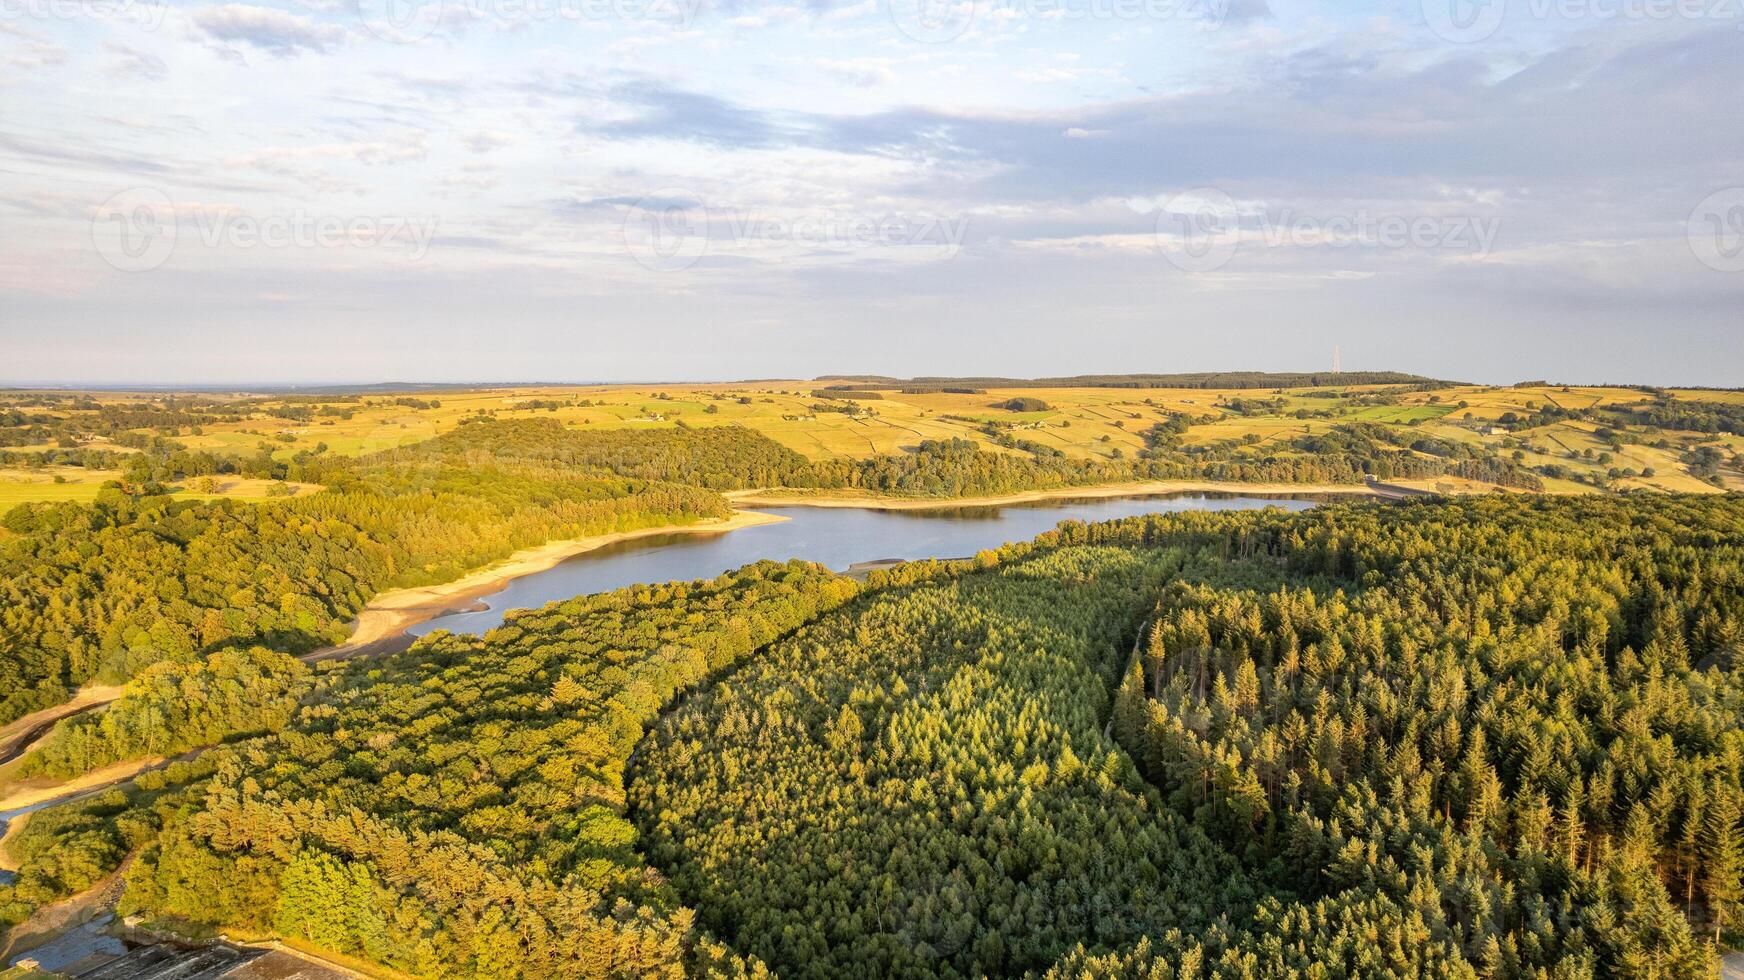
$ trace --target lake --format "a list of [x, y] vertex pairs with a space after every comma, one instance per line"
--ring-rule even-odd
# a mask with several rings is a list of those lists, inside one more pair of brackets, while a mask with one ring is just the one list
[[1295, 511], [1313, 507], [1319, 500], [1306, 496], [1250, 496], [1196, 493], [1131, 497], [1073, 498], [993, 506], [948, 506], [910, 510], [882, 510], [866, 508], [784, 507], [758, 508], [790, 519], [712, 535], [674, 533], [643, 537], [582, 553], [545, 571], [523, 576], [481, 601], [488, 608], [447, 613], [410, 628], [415, 637], [440, 629], [478, 635], [500, 625], [506, 610], [542, 606], [553, 601], [645, 583], [708, 578], [759, 560], [805, 559], [841, 572], [856, 563], [888, 559], [959, 558], [1009, 542], [1030, 539], [1068, 519], [1096, 522], [1154, 513], [1280, 508]]

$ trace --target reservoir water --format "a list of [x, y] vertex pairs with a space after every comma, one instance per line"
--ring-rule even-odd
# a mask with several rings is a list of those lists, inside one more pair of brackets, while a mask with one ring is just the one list
[[841, 572], [855, 563], [888, 559], [958, 558], [1014, 541], [1027, 540], [1069, 519], [1093, 522], [1147, 514], [1196, 510], [1242, 510], [1276, 507], [1295, 511], [1314, 506], [1316, 497], [1179, 494], [1106, 498], [1066, 498], [1022, 504], [895, 510], [859, 508], [791, 507], [758, 508], [789, 519], [713, 535], [673, 533], [638, 538], [580, 554], [549, 569], [513, 580], [502, 590], [484, 598], [485, 609], [451, 612], [414, 626], [409, 632], [418, 637], [439, 629], [478, 635], [501, 624], [505, 610], [540, 606], [556, 600], [617, 589], [634, 584], [705, 578], [763, 559], [804, 559]]

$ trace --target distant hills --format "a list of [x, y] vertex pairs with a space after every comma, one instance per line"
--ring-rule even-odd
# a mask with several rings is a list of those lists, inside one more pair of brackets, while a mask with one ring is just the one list
[[1031, 379], [988, 377], [919, 377], [907, 379], [870, 375], [825, 375], [815, 380], [844, 388], [1032, 388], [1116, 387], [1127, 388], [1226, 388], [1237, 389], [1288, 388], [1388, 384], [1450, 386], [1458, 383], [1406, 373], [1386, 371], [1354, 372], [1258, 372], [1238, 371], [1153, 374], [1084, 375]]

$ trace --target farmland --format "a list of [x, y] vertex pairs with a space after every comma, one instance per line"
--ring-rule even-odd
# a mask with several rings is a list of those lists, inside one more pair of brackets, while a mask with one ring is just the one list
[[[151, 393], [82, 394], [19, 392], [0, 394], [22, 419], [0, 471], [0, 509], [28, 500], [90, 500], [132, 452], [167, 443], [191, 452], [284, 463], [311, 452], [353, 457], [409, 446], [477, 419], [551, 419], [580, 431], [646, 430], [727, 425], [746, 426], [813, 461], [858, 460], [907, 454], [927, 440], [970, 439], [994, 453], [1027, 456], [1039, 450], [1074, 460], [1117, 462], [1141, 455], [1153, 426], [1179, 418], [1188, 422], [1178, 441], [1185, 452], [1240, 458], [1292, 458], [1304, 439], [1361, 424], [1381, 427], [1402, 445], [1464, 444], [1541, 474], [1545, 492], [1574, 493], [1628, 489], [1703, 492], [1744, 487], [1738, 464], [1744, 436], [1618, 424], [1614, 418], [1542, 417], [1541, 412], [1598, 413], [1655, 402], [1744, 406], [1744, 393], [1578, 386], [1368, 385], [1274, 388], [1003, 387], [967, 390], [889, 386], [849, 392], [828, 379], [736, 383], [496, 387], [418, 393], [166, 395]], [[261, 499], [278, 492], [270, 467], [247, 478], [180, 486], [189, 495]], [[107, 466], [56, 466], [69, 446], [104, 452]], [[1446, 492], [1491, 488], [1451, 478], [1433, 482]], [[1004, 407], [1013, 400], [1030, 400], [1022, 411]]]

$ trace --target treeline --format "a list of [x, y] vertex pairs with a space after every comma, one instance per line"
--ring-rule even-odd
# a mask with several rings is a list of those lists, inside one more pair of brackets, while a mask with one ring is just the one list
[[427, 442], [384, 455], [396, 462], [414, 462], [430, 457], [475, 462], [495, 460], [530, 461], [647, 480], [658, 480], [724, 490], [758, 487], [815, 485], [807, 459], [760, 433], [740, 426], [678, 427], [666, 429], [606, 430], [568, 428], [552, 418], [468, 423]]
[[1510, 459], [1502, 458], [1483, 445], [1420, 439], [1405, 444], [1406, 435], [1375, 423], [1353, 422], [1294, 437], [1281, 449], [1256, 450], [1257, 437], [1188, 445], [1183, 440], [1194, 419], [1179, 414], [1144, 431], [1146, 445], [1133, 465], [1134, 472], [1144, 479], [1173, 479], [1194, 478], [1235, 482], [1359, 483], [1369, 480], [1422, 479], [1449, 475], [1511, 487], [1542, 490], [1542, 479]]
[[1667, 396], [1645, 404], [1618, 407], [1615, 411], [1622, 421], [1658, 429], [1684, 430], [1703, 433], [1744, 434], [1744, 405], [1728, 403], [1671, 398]]
[[637, 587], [518, 612], [484, 638], [434, 633], [404, 653], [351, 665], [311, 694], [282, 731], [211, 750], [200, 757], [204, 769], [167, 791], [162, 778], [129, 797], [61, 807], [55, 827], [77, 827], [28, 842], [21, 885], [35, 902], [59, 894], [51, 885], [84, 881], [135, 852], [121, 911], [197, 932], [224, 925], [274, 933], [424, 977], [523, 977], [732, 975], [757, 971], [692, 927], [693, 915], [640, 855], [636, 831], [624, 818], [623, 770], [644, 728], [670, 700], [856, 594], [859, 585], [812, 564], [762, 562], [708, 581]]
[[164, 662], [150, 665], [127, 683], [120, 697], [100, 711], [81, 714], [61, 722], [22, 761], [18, 775], [65, 779], [119, 761], [148, 756], [172, 756], [190, 749], [219, 743], [236, 736], [280, 730], [287, 724], [312, 682], [310, 669], [293, 657], [261, 647], [220, 651], [196, 662]]
[[923, 440], [913, 451], [885, 456], [811, 461], [753, 430], [735, 426], [636, 431], [594, 431], [564, 426], [552, 419], [467, 424], [424, 445], [390, 455], [401, 460], [432, 452], [480, 461], [498, 458], [604, 469], [627, 476], [696, 482], [718, 489], [782, 486], [800, 488], [854, 489], [883, 494], [948, 498], [991, 495], [1138, 480], [1201, 479], [1234, 482], [1359, 483], [1370, 477], [1382, 480], [1458, 476], [1499, 485], [1535, 489], [1543, 485], [1537, 476], [1477, 445], [1449, 444], [1413, 449], [1385, 426], [1356, 422], [1295, 439], [1286, 450], [1251, 456], [1243, 444], [1182, 446], [1181, 437], [1192, 420], [1177, 415], [1146, 433], [1147, 447], [1130, 459], [1075, 458], [990, 425], [989, 439], [1023, 454], [989, 452], [968, 439]]
[[101, 402], [89, 395], [0, 395], [0, 448], [44, 444], [61, 449], [77, 449], [94, 440], [135, 448], [145, 448], [155, 438], [171, 437], [187, 432], [198, 433], [206, 426], [245, 421], [257, 412], [284, 418], [304, 420], [319, 414], [349, 417], [351, 411], [333, 406], [290, 406], [258, 399], [237, 400], [195, 395], [168, 395], [147, 400], [122, 400]]
[[896, 495], [940, 497], [986, 496], [1033, 489], [1043, 489], [1113, 482], [1130, 478], [1130, 468], [1098, 461], [1063, 457], [1022, 456], [982, 450], [974, 440], [954, 439], [922, 441], [913, 452], [858, 460], [836, 459], [813, 462], [814, 486], [857, 489]]
[[349, 619], [375, 594], [389, 588], [440, 583], [516, 550], [557, 538], [578, 537], [725, 515], [726, 504], [713, 492], [686, 486], [574, 474], [530, 465], [467, 466], [433, 457], [420, 466], [342, 464], [325, 474], [334, 484], [323, 493], [268, 503], [204, 502], [103, 491], [94, 505], [41, 504], [17, 506], [0, 519], [15, 535], [0, 543], [0, 723], [65, 700], [73, 688], [90, 680], [121, 682], [160, 660], [191, 662], [223, 648], [259, 645], [296, 654], [344, 639]]
[[314, 481], [335, 465], [330, 459], [310, 451], [300, 451], [287, 460], [278, 460], [269, 449], [258, 449], [251, 454], [223, 453], [189, 450], [184, 444], [164, 436], [124, 433], [111, 440], [112, 445], [128, 447], [131, 451], [99, 445], [66, 445], [53, 449], [26, 451], [0, 450], [0, 465], [30, 468], [55, 465], [76, 466], [94, 470], [120, 470], [119, 482], [136, 488], [205, 476], [230, 475], [256, 479]]

